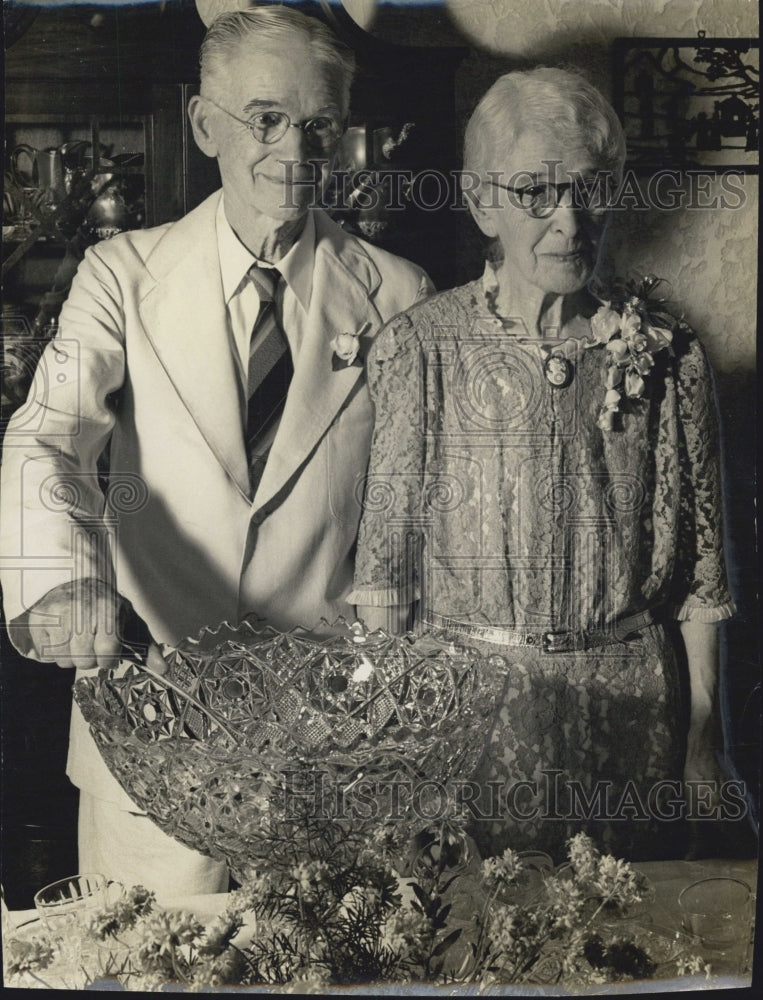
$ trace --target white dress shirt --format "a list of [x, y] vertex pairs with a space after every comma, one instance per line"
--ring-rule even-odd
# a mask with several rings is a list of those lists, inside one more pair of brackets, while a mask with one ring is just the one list
[[[251, 335], [259, 312], [260, 304], [257, 289], [248, 276], [249, 269], [257, 260], [238, 238], [226, 218], [223, 197], [219, 203], [216, 219], [216, 229], [224, 298], [226, 303], [229, 334], [232, 352], [237, 361], [245, 400], [247, 386]], [[306, 315], [310, 305], [314, 264], [315, 242], [315, 224], [312, 214], [308, 213], [305, 225], [300, 236], [284, 257], [276, 265], [283, 279], [278, 285], [275, 306], [280, 323], [289, 343], [293, 363], [296, 368], [302, 337], [302, 324], [285, 318], [294, 316], [294, 308], [284, 308], [286, 297], [295, 297], [298, 307], [297, 312]]]

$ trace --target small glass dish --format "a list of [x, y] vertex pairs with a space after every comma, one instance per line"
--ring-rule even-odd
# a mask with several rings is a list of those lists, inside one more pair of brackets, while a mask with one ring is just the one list
[[750, 914], [751, 891], [748, 884], [739, 879], [728, 877], [709, 877], [689, 885], [681, 891], [678, 901], [681, 909], [683, 928], [701, 942], [702, 947], [709, 950], [721, 950], [735, 947], [747, 937]]

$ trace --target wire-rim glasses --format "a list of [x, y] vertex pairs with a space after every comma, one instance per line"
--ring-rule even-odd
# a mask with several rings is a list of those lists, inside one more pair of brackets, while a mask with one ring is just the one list
[[560, 204], [565, 192], [570, 191], [572, 195], [571, 201], [573, 208], [587, 212], [592, 215], [601, 215], [606, 212], [612, 201], [610, 178], [605, 172], [592, 178], [579, 178], [563, 183], [544, 181], [520, 187], [503, 184], [490, 177], [489, 184], [505, 190], [515, 197], [517, 207], [527, 212], [535, 218], [545, 218], [553, 214]]
[[289, 127], [300, 129], [304, 133], [309, 145], [323, 151], [331, 149], [340, 141], [346, 129], [345, 123], [338, 118], [328, 114], [315, 116], [301, 123], [292, 122], [287, 113], [276, 110], [259, 111], [247, 120], [238, 117], [209, 98], [204, 99], [229, 117], [247, 128], [256, 141], [268, 145], [277, 143], [286, 133]]

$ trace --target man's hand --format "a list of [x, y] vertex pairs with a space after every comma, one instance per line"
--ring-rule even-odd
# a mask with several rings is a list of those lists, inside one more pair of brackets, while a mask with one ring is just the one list
[[[131, 609], [130, 603], [107, 584], [95, 578], [85, 578], [61, 585], [51, 590], [26, 613], [12, 623], [11, 629], [23, 628], [28, 632], [32, 654], [44, 662], [53, 662], [64, 668], [91, 669], [116, 665], [122, 645], [123, 625]], [[148, 663], [157, 673], [164, 673], [166, 665], [156, 644], [151, 641], [147, 658]]]

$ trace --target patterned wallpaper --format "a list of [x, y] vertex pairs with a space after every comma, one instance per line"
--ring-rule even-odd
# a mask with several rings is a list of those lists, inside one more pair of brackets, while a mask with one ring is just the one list
[[549, 47], [574, 46], [577, 40], [587, 39], [605, 44], [612, 36], [695, 36], [698, 30], [705, 30], [708, 36], [756, 35], [757, 31], [757, 0], [444, 0], [450, 18], [473, 43], [494, 52], [528, 58], [540, 58]]
[[[672, 284], [671, 295], [705, 344], [714, 367], [718, 373], [751, 372], [755, 367], [757, 253], [758, 177], [747, 175], [740, 179], [745, 202], [740, 208], [683, 210], [664, 212], [654, 209], [644, 212], [622, 212], [614, 219], [610, 239], [616, 272], [623, 273], [648, 271], [667, 278]], [[719, 181], [707, 189], [710, 196], [718, 195]]]

